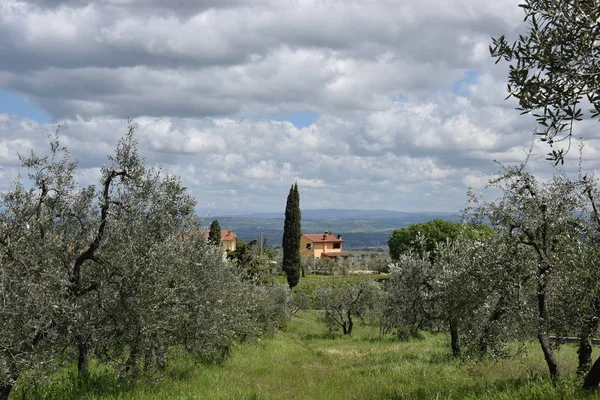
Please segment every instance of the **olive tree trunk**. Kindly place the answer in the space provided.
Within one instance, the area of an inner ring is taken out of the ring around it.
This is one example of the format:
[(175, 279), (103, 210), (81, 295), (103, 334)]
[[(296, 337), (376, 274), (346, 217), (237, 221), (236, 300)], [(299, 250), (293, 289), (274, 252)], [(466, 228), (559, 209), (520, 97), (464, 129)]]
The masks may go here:
[(87, 342), (83, 341), (78, 344), (78, 374), (80, 377), (86, 375), (89, 370), (89, 347)]
[(541, 277), (538, 284), (538, 312), (539, 316), (538, 333), (538, 339), (544, 355), (545, 360), (549, 369), (550, 376), (553, 384), (556, 384), (561, 375), (559, 364), (550, 345), (550, 341), (547, 326), (548, 318), (546, 300), (546, 286), (545, 279)]
[(0, 383), (0, 400), (8, 400), (10, 394), (13, 388), (13, 385), (11, 384), (4, 384)]
[(458, 322), (455, 320), (451, 320), (450, 323), (451, 343), (452, 353), (454, 357), (458, 357), (460, 354), (460, 346), (458, 328)]

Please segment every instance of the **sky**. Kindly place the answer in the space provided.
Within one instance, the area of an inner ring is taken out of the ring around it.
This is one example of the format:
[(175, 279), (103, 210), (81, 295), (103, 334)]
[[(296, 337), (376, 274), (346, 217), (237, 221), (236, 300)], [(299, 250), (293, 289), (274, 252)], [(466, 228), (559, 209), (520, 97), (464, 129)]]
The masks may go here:
[[(8, 190), (21, 171), (18, 156), (33, 150), (42, 154), (48, 149), (47, 136), (61, 126), (61, 140), (79, 162), (78, 181), (84, 185), (98, 182), (102, 166), (127, 128), (126, 118), (131, 117), (138, 125), (139, 148), (149, 165), (162, 165), (166, 171), (177, 174), (196, 197), (198, 214), (226, 215), (253, 212), (283, 212), (290, 185), (298, 182), (302, 208), (383, 209), (412, 212), (425, 211), (457, 212), (466, 206), (468, 187), (487, 196), (486, 183), (501, 171), (501, 166), (522, 163), (531, 144), (535, 120), (515, 110), (515, 99), (506, 99), (507, 65), (493, 61), (489, 54), (490, 39), (505, 34), (510, 40), (526, 30), (518, 0), (233, 0), (44, 0), (28, 1), (0, 0), (0, 190)], [(576, 133), (585, 139), (583, 158), (585, 169), (596, 170), (600, 143), (594, 135), (594, 124), (583, 122)], [(556, 172), (544, 156), (550, 149), (537, 143), (527, 169), (543, 178)], [(563, 168), (571, 174), (579, 165), (575, 159)]]

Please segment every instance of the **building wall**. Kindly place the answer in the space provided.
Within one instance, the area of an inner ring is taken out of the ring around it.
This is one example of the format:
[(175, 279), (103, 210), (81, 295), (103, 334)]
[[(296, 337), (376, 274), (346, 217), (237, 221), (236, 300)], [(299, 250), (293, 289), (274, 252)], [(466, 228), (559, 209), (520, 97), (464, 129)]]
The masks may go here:
[[(301, 257), (304, 257), (312, 255), (316, 258), (321, 258), (322, 253), (333, 252), (342, 252), (342, 247), (340, 243), (340, 249), (333, 249), (334, 243), (330, 242), (315, 242), (303, 236), (302, 235), (300, 245), (300, 249)], [(307, 244), (310, 244), (312, 246), (312, 250), (307, 250)]]
[(236, 241), (234, 240), (228, 240), (226, 241), (222, 241), (221, 243), (224, 250), (225, 251), (235, 251), (236, 249)]

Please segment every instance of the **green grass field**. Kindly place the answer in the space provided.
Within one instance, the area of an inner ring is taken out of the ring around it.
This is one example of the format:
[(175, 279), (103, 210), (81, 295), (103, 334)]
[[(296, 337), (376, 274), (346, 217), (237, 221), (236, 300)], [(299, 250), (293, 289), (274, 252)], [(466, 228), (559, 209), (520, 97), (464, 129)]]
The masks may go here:
[(499, 361), (458, 361), (450, 358), (449, 339), (445, 334), (425, 334), (422, 340), (399, 342), (390, 338), (378, 338), (377, 328), (358, 325), (351, 338), (328, 333), (317, 312), (299, 312), (289, 324), (286, 332), (254, 342), (236, 346), (231, 357), (222, 365), (196, 365), (187, 357), (178, 354), (172, 359), (165, 375), (160, 379), (154, 376), (140, 378), (135, 384), (120, 382), (113, 371), (95, 366), (89, 378), (83, 382), (74, 378), (74, 368), (56, 375), (48, 382), (26, 390), (22, 388), (13, 393), (13, 399), (280, 399), (548, 399), (600, 398), (600, 396), (580, 392), (573, 374), (577, 356), (574, 347), (563, 345), (557, 353), (567, 378), (555, 389), (547, 377), (547, 370), (537, 343), (530, 343), (525, 356)]

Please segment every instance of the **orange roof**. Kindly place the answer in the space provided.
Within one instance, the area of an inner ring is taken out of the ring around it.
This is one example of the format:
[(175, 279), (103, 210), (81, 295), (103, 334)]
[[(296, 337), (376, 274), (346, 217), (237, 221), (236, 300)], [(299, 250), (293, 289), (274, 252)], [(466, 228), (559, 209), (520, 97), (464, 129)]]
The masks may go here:
[(221, 241), (234, 241), (237, 237), (237, 236), (234, 231), (228, 230), (221, 230)]
[(337, 237), (332, 235), (328, 233), (329, 234), (305, 234), (301, 235), (314, 242), (320, 242), (322, 243), (327, 242), (342, 243), (343, 241), (342, 239), (338, 239)]

